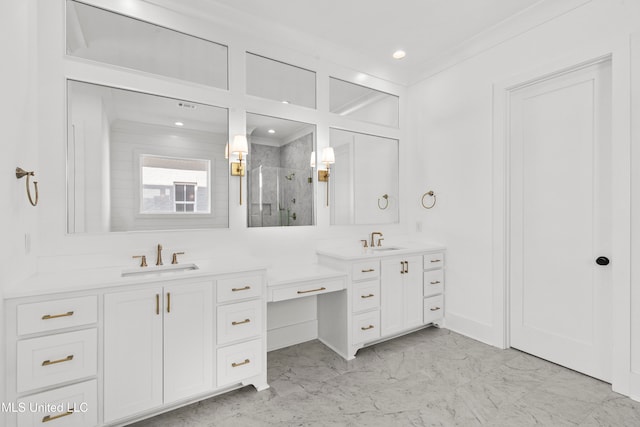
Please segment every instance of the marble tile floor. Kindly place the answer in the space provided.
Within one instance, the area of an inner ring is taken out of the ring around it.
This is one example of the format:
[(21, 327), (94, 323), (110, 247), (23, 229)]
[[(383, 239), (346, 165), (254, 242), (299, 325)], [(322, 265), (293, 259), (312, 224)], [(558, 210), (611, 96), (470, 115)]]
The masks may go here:
[(516, 350), (500, 350), (444, 329), (429, 328), (360, 350), (355, 360), (346, 362), (318, 341), (312, 341), (268, 353), (268, 378), (271, 388), (259, 393), (250, 386), (219, 396), (134, 424), (135, 427), (286, 426), (473, 426), (480, 425), (514, 427), (534, 425), (551, 426), (640, 426), (640, 404), (611, 391), (610, 385)]

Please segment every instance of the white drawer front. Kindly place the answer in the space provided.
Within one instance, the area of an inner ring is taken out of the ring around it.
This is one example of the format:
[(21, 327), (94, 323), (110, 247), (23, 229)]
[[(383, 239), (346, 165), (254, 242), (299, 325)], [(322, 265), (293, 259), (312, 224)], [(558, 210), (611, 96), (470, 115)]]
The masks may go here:
[(444, 263), (444, 253), (442, 252), (435, 253), (424, 255), (424, 270), (428, 269), (439, 268), (443, 267)]
[(262, 295), (262, 275), (254, 275), (252, 276), (245, 276), (233, 278), (219, 279), (217, 282), (217, 302), (225, 302), (256, 297)]
[(217, 354), (217, 382), (218, 386), (222, 386), (240, 382), (243, 380), (260, 374), (263, 364), (262, 341), (259, 339), (248, 342), (234, 345), (218, 349)]
[(424, 324), (428, 324), (443, 318), (444, 312), (443, 295), (438, 295), (424, 299)]
[(378, 278), (380, 274), (380, 264), (378, 260), (373, 261), (365, 261), (354, 263), (352, 270), (352, 280), (356, 281), (358, 280), (362, 280)]
[(97, 329), (85, 330), (30, 339), (19, 341), (17, 345), (17, 391), (21, 392), (95, 375), (97, 371)]
[(371, 312), (358, 315), (353, 317), (353, 342), (356, 344), (371, 341), (380, 338), (380, 316), (379, 311), (375, 311)]
[(22, 398), (18, 402), (18, 408), (23, 407), (26, 411), (18, 413), (17, 427), (49, 426), (54, 427), (92, 427), (97, 425), (98, 406), (97, 401), (97, 384), (95, 380), (85, 382)]
[(287, 287), (273, 290), (273, 294), (272, 301), (280, 301), (304, 297), (316, 295), (345, 289), (346, 285), (344, 280), (340, 279), (338, 280), (333, 280), (318, 282), (307, 283), (296, 286)]
[(97, 321), (97, 296), (91, 296), (65, 299), (36, 303), (22, 304), (17, 306), (17, 335), (23, 335), (48, 331), (96, 323)]
[(254, 300), (250, 301), (217, 307), (217, 340), (218, 344), (223, 344), (260, 335), (263, 328), (263, 319), (262, 300)]
[(379, 279), (375, 281), (367, 281), (354, 284), (352, 295), (352, 312), (358, 312), (366, 310), (379, 308), (380, 304), (380, 284)]
[(427, 297), (442, 294), (444, 289), (444, 275), (442, 269), (438, 269), (424, 272), (424, 296)]

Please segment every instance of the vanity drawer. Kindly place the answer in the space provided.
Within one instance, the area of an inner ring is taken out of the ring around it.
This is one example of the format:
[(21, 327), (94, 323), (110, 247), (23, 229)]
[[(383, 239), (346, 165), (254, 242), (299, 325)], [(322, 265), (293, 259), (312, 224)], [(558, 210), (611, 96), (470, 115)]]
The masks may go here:
[(262, 292), (262, 283), (263, 279), (261, 275), (254, 275), (250, 276), (246, 276), (230, 278), (220, 279), (217, 282), (217, 302), (224, 302), (249, 298), (261, 296)]
[(316, 295), (345, 289), (345, 282), (342, 278), (337, 280), (318, 281), (300, 284), (300, 285), (281, 288), (272, 290), (272, 301), (280, 301), (304, 297)]
[(362, 280), (378, 278), (380, 273), (380, 264), (378, 260), (373, 261), (365, 261), (354, 263), (352, 267), (352, 280), (356, 281), (358, 280)]
[(352, 300), (352, 311), (357, 312), (379, 308), (380, 304), (380, 284), (379, 279), (375, 281), (368, 281), (357, 283), (353, 285)]
[(217, 354), (217, 385), (220, 386), (241, 382), (243, 380), (259, 374), (262, 370), (263, 359), (262, 340), (255, 340), (218, 349)]
[(83, 297), (55, 300), (36, 303), (22, 304), (17, 306), (17, 335), (23, 335), (37, 333), (84, 325), (95, 323), (97, 322), (97, 295)]
[(95, 380), (85, 382), (26, 397), (19, 400), (18, 405), (25, 408), (24, 412), (18, 413), (17, 427), (32, 427), (45, 425), (53, 427), (92, 427), (97, 425), (98, 406), (97, 401), (97, 384)]
[(442, 294), (444, 287), (444, 273), (442, 269), (424, 271), (424, 283), (423, 287), (424, 291), (424, 297), (427, 297), (435, 295)]
[(438, 295), (431, 297), (424, 299), (424, 324), (428, 324), (443, 318), (444, 314), (443, 295)]
[(424, 269), (427, 270), (427, 269), (440, 268), (444, 265), (444, 253), (442, 252), (435, 253), (424, 255)]
[(380, 338), (380, 314), (377, 310), (375, 311), (353, 316), (353, 343), (356, 344), (375, 340)]
[(263, 319), (262, 300), (254, 300), (250, 301), (217, 307), (217, 340), (218, 344), (223, 344), (260, 335), (262, 331)]
[(17, 345), (17, 392), (23, 392), (34, 389), (53, 385), (94, 375), (97, 373), (97, 329), (92, 329), (47, 336), (19, 341)]

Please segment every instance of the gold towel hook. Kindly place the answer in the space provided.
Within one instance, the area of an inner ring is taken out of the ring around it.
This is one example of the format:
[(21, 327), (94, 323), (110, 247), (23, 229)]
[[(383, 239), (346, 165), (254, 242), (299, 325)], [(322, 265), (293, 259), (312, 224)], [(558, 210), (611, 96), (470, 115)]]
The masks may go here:
[(36, 174), (32, 171), (28, 172), (17, 166), (16, 171), (16, 178), (19, 179), (23, 178), (25, 176), (27, 177), (26, 184), (26, 189), (29, 201), (32, 206), (36, 206), (38, 202), (39, 195), (38, 188), (38, 182), (36, 181), (33, 182), (35, 190), (35, 201), (33, 200), (31, 192), (30, 183), (30, 177)]
[(379, 209), (384, 210), (388, 207), (389, 203), (389, 198), (388, 194), (384, 194), (382, 197), (386, 202), (383, 208), (380, 203), (380, 199), (379, 197), (377, 201)]
[[(421, 200), (422, 205), (425, 209), (429, 209), (433, 208), (436, 204), (437, 199), (435, 194), (433, 191), (429, 191), (429, 192), (424, 193)], [(433, 197), (433, 201), (431, 205), (427, 206), (424, 201), (426, 196), (430, 196)]]

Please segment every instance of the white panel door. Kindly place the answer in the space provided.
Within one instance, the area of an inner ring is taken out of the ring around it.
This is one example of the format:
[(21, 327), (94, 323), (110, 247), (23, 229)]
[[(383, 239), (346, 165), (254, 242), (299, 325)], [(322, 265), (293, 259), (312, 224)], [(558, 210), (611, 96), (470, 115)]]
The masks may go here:
[(112, 293), (104, 295), (104, 421), (108, 422), (132, 415), (136, 413), (162, 405), (163, 399), (163, 352), (162, 287), (150, 289)]
[(180, 399), (213, 390), (213, 354), (214, 329), (213, 283), (207, 282), (184, 285), (178, 285), (165, 287), (164, 324), (164, 403), (170, 403)]
[(606, 381), (611, 377), (611, 267), (596, 264), (597, 257), (611, 255), (611, 166), (610, 128), (611, 114), (610, 61), (605, 61), (540, 81), (512, 92), (510, 99), (510, 204), (510, 346)]

